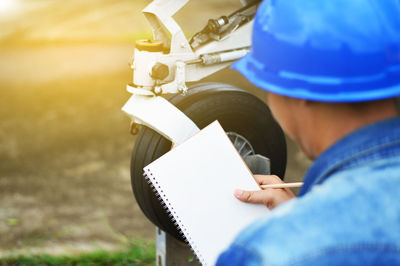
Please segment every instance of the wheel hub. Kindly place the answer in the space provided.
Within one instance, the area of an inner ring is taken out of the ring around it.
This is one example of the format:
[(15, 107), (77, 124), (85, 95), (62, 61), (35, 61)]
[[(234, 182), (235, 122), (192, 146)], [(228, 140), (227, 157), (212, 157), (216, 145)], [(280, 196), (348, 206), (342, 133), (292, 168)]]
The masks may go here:
[(251, 144), (246, 138), (239, 134), (235, 132), (229, 131), (230, 132), (226, 132), (226, 133), (235, 147), (239, 153), (243, 158), (250, 155), (254, 155), (255, 153), (254, 149)]

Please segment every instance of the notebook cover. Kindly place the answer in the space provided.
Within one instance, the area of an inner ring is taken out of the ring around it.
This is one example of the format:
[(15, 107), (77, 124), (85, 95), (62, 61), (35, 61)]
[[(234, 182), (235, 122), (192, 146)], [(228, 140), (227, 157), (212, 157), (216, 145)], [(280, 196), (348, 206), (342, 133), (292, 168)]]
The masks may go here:
[(172, 215), (174, 221), (184, 235), (200, 261), (204, 265), (214, 265), (220, 253), (225, 250), (243, 228), (259, 218), (267, 215), (269, 211), (265, 206), (261, 205), (242, 203), (233, 196), (234, 189), (239, 188), (247, 190), (256, 190), (260, 189), (246, 165), (219, 123), (216, 121), (211, 124), (189, 139), (144, 168), (145, 175), (159, 196), (168, 212)]

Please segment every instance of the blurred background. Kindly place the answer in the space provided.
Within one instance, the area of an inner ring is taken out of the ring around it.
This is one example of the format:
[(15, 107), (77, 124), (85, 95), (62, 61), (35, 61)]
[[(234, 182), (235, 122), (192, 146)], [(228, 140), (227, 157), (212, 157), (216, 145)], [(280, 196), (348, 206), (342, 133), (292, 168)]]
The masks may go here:
[[(130, 96), (125, 90), (125, 84), (131, 81), (131, 70), (129, 66), (134, 47), (134, 40), (151, 38), (150, 30), (144, 17), (140, 12), (150, 1), (144, 0), (71, 0), (67, 1), (45, 0), (0, 0), (0, 256), (30, 253), (70, 254), (99, 249), (117, 249), (131, 239), (154, 240), (154, 227), (146, 219), (137, 205), (131, 192), (129, 168), (130, 154), (136, 138), (128, 132), (130, 121), (120, 109)], [(209, 19), (228, 14), (241, 6), (239, 0), (193, 0), (175, 16), (189, 37), (202, 28)], [(289, 156), (288, 169), (286, 175), (291, 180), (300, 180), (309, 162), (290, 141), (288, 147)], [(229, 83), (257, 92), (246, 80), (238, 75), (232, 80), (232, 72), (228, 68), (206, 79)]]

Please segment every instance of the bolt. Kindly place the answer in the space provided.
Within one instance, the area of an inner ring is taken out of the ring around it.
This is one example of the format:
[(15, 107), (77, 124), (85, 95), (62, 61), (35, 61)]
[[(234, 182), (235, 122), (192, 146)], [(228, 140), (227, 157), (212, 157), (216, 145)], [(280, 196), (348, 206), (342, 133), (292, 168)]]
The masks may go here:
[(156, 86), (154, 89), (155, 94), (161, 94), (162, 92), (162, 88), (160, 86)]
[(152, 68), (151, 74), (150, 76), (154, 79), (158, 80), (162, 80), (169, 76), (169, 67), (166, 65), (162, 63), (157, 62)]
[(140, 125), (137, 124), (133, 122), (131, 122), (129, 132), (133, 135), (137, 135), (139, 133), (140, 129)]

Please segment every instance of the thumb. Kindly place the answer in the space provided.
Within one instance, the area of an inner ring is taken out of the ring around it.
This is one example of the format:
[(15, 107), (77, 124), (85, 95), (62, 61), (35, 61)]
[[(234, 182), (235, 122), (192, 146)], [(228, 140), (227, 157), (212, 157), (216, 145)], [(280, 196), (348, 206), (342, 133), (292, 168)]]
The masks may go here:
[(238, 189), (237, 188), (234, 192), (235, 197), (241, 201), (244, 202), (248, 203), (263, 204), (267, 206), (268, 207), (273, 200), (273, 198), (269, 190), (249, 191), (242, 190)]

